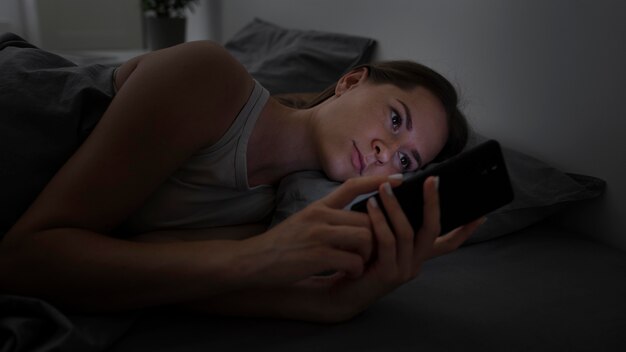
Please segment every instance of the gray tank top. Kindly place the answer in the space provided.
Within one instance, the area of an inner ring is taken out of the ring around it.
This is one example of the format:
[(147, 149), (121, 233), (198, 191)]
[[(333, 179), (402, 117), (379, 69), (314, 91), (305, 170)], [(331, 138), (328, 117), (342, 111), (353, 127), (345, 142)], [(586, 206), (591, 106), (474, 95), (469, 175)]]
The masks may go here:
[(215, 144), (197, 152), (160, 186), (140, 209), (128, 219), (126, 224), (133, 233), (172, 228), (204, 228), (252, 223), (265, 220), (274, 210), (275, 192), (272, 186), (264, 185), (249, 188), (247, 176), (247, 145), (254, 126), (269, 97), (269, 92), (255, 81), (255, 86), (248, 100), (232, 124), (222, 138)]

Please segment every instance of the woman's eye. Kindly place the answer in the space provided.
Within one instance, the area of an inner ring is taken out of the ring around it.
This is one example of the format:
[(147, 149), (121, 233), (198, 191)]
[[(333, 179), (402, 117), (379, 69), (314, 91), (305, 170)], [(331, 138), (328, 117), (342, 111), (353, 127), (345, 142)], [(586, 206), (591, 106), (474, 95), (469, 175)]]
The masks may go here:
[(401, 127), (402, 123), (402, 117), (394, 110), (392, 110), (391, 117), (392, 126), (394, 130), (398, 130)]
[(409, 170), (411, 166), (411, 162), (410, 158), (403, 154), (400, 154), (400, 163), (403, 170)]

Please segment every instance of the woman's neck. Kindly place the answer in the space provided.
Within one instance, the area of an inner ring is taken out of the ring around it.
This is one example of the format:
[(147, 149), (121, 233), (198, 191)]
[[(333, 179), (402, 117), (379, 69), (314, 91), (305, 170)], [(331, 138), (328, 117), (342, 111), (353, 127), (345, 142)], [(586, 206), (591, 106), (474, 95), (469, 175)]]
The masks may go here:
[(251, 187), (263, 184), (277, 184), (284, 176), (297, 171), (321, 169), (317, 154), (316, 147), (314, 141), (314, 131), (312, 122), (315, 110), (301, 110), (289, 108), (270, 98), (259, 117), (248, 142), (247, 153), (247, 162), (248, 182)]

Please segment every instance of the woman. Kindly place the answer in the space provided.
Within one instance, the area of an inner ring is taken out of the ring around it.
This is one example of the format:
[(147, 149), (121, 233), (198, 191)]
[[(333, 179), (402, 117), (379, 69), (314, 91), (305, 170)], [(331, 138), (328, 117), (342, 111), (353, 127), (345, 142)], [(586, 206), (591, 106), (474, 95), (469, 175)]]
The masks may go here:
[[(432, 177), (425, 184), (425, 219), (423, 227), (414, 231), (389, 190), (402, 182), (397, 173), (415, 170), (434, 160), (459, 151), (464, 143), (464, 124), (456, 106), (456, 94), (446, 80), (419, 65), (393, 62), (386, 70), (364, 65), (345, 74), (320, 103), (307, 109), (292, 109), (267, 96), (267, 92), (220, 46), (207, 42), (192, 42), (137, 57), (118, 67), (114, 79), (117, 92), (94, 129), (45, 187), (32, 204), (6, 234), (0, 246), (1, 291), (41, 297), (68, 308), (91, 311), (132, 309), (156, 305), (181, 305), (223, 314), (258, 315), (317, 321), (340, 321), (353, 317), (377, 299), (416, 276), (424, 259), (456, 249), (481, 222), (476, 221), (439, 238), (437, 183)], [(310, 169), (324, 171), (332, 180), (347, 181), (336, 191), (269, 230), (258, 226), (243, 228), (242, 240), (225, 239), (221, 226), (261, 221), (267, 214), (267, 192), (288, 173)], [(248, 209), (234, 215), (235, 207), (225, 214), (218, 208), (196, 208), (192, 199), (204, 185), (219, 193), (217, 205), (241, 196)], [(392, 227), (388, 226), (377, 203), (369, 202), (367, 215), (343, 210), (357, 195), (380, 189), (384, 206), (391, 215)], [(399, 73), (415, 67), (427, 74), (415, 82), (391, 82), (384, 76), (395, 68)], [(315, 276), (330, 269), (337, 273), (328, 277)], [(212, 240), (185, 241), (190, 235)], [(208, 227), (191, 231), (181, 227)]]

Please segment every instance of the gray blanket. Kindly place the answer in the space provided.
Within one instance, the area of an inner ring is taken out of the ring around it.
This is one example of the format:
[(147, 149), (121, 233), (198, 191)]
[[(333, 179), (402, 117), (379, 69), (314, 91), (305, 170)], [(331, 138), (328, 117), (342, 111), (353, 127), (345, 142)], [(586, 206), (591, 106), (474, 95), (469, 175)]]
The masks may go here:
[(214, 317), (177, 312), (151, 312), (139, 318), (132, 330), (113, 346), (110, 352), (167, 351), (185, 352), (206, 351), (326, 351), (383, 351), (406, 352), (423, 351), (540, 352), (571, 351), (626, 351), (626, 300), (626, 253), (550, 227), (538, 226), (492, 240), (463, 247), (452, 253), (426, 262), (419, 277), (385, 297), (355, 319), (342, 324), (326, 325), (268, 319), (249, 319)]
[(57, 308), (42, 300), (29, 297), (6, 295), (0, 295), (0, 352), (80, 351), (85, 352), (106, 350), (125, 333), (127, 332), (134, 322), (136, 314), (132, 313), (113, 315), (73, 315), (64, 313)]
[(56, 172), (88, 136), (108, 106), (114, 93), (112, 79), (114, 68), (100, 65), (79, 66), (61, 57), (35, 47), (16, 35), (6, 32), (0, 36), (0, 193), (2, 197), (0, 204), (0, 238), (22, 214)]
[[(107, 107), (114, 93), (111, 79), (114, 68), (99, 65), (79, 66), (61, 57), (39, 49), (14, 34), (0, 34), (0, 239), (40, 192), (54, 174), (89, 134)], [(36, 298), (13, 296), (0, 291), (0, 352), (35, 351), (102, 351), (127, 330), (134, 320), (134, 315), (96, 316), (65, 314), (45, 301)]]

